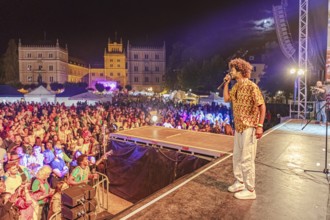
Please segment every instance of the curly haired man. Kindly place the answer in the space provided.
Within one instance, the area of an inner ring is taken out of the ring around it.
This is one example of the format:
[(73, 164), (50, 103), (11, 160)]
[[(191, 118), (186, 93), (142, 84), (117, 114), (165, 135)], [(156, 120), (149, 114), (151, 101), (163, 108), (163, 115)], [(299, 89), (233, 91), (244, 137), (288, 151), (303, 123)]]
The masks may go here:
[[(228, 191), (235, 193), (234, 197), (238, 199), (256, 199), (255, 184), (255, 161), (257, 145), (257, 139), (261, 138), (263, 134), (263, 125), (265, 116), (266, 108), (264, 100), (260, 90), (256, 84), (249, 80), (253, 66), (251, 64), (242, 59), (238, 58), (230, 61), (229, 65), (230, 73), (226, 75), (224, 89), (224, 100), (227, 102), (232, 102), (235, 128), (233, 159), (233, 171), (236, 180), (234, 184), (229, 187)], [(229, 90), (228, 85), (231, 79), (235, 80), (236, 84)]]

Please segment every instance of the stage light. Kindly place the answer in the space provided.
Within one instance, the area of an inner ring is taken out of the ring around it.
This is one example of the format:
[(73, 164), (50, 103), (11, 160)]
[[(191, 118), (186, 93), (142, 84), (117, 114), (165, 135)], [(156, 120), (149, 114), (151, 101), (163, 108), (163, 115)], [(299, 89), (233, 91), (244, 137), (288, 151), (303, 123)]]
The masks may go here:
[(157, 122), (158, 118), (155, 114), (153, 117), (152, 115), (152, 120), (154, 123)]
[(305, 71), (301, 69), (299, 69), (297, 73), (299, 76), (304, 75)]
[(291, 68), (290, 70), (290, 74), (295, 74), (297, 70), (295, 68)]

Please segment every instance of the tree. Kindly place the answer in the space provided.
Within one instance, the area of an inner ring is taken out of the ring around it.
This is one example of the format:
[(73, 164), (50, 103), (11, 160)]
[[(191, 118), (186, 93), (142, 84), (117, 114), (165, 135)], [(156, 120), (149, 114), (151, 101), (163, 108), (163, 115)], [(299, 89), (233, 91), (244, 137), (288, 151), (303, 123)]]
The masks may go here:
[(127, 91), (131, 91), (132, 90), (132, 86), (130, 85), (126, 85), (125, 88)]
[(123, 87), (121, 85), (117, 85), (117, 89), (120, 91), (122, 91)]
[(105, 89), (104, 85), (101, 83), (96, 83), (95, 86), (96, 90), (100, 92), (101, 94)]
[(5, 77), (5, 73), (3, 59), (5, 57), (1, 56), (0, 59), (0, 82), (2, 83), (6, 82)]
[(3, 57), (3, 61), (4, 75), (5, 81), (9, 82), (10, 81), (19, 81), (19, 77), (18, 58), (18, 49), (14, 39), (10, 39), (8, 43), (8, 46), (6, 51)]

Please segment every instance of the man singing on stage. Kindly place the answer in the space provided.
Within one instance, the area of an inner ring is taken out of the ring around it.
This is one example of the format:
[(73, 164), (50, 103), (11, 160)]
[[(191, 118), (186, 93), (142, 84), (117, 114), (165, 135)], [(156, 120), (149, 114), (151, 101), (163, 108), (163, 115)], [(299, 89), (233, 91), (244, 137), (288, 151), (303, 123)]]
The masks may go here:
[[(255, 161), (257, 145), (257, 139), (261, 138), (263, 134), (263, 125), (265, 116), (266, 108), (264, 100), (260, 90), (256, 84), (249, 80), (253, 66), (241, 58), (231, 60), (229, 64), (230, 73), (225, 76), (224, 95), (224, 100), (227, 102), (232, 102), (235, 128), (233, 159), (233, 171), (236, 179), (235, 183), (228, 188), (228, 191), (235, 193), (234, 197), (238, 199), (256, 199), (255, 186)], [(236, 83), (229, 92), (228, 85), (231, 79), (236, 80)]]

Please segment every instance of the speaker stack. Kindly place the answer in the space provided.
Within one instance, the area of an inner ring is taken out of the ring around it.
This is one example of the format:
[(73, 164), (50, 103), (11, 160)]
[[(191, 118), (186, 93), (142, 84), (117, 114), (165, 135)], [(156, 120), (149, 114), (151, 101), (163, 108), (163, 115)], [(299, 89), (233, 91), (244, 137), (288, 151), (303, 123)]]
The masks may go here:
[(89, 220), (91, 215), (91, 214), (96, 212), (96, 208), (97, 202), (95, 198), (96, 192), (96, 190), (92, 187), (86, 184), (81, 184), (69, 188), (63, 191), (61, 196), (62, 208), (62, 219), (74, 220), (79, 219), (84, 219)]

